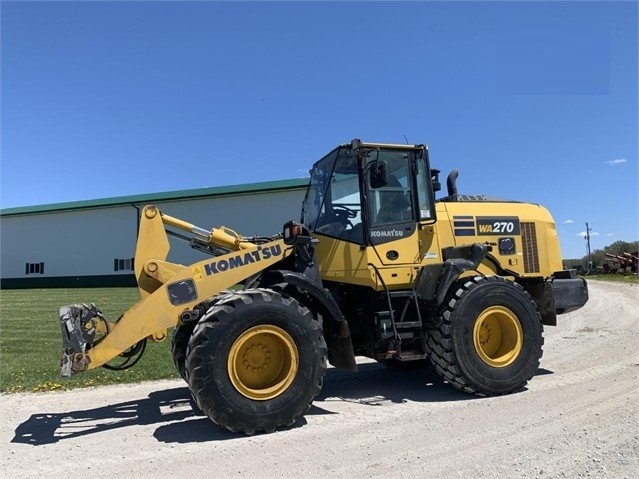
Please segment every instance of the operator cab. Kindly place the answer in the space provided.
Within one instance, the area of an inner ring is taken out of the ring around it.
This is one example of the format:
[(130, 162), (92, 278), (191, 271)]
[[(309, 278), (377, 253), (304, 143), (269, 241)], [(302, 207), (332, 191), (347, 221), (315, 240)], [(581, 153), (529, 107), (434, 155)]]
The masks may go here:
[(417, 222), (435, 221), (434, 195), (427, 149), (424, 145), (400, 145), (364, 143), (354, 139), (350, 144), (340, 145), (315, 164), (310, 172), (310, 181), (302, 209), (302, 221), (313, 232), (337, 239), (362, 245), (380, 244), (410, 236), (415, 230)]

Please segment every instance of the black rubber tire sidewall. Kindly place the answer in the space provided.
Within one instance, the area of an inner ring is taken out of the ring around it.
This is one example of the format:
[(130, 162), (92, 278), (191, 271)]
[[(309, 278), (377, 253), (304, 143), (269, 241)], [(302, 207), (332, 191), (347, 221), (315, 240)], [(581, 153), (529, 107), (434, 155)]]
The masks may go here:
[[(308, 409), (313, 398), (321, 390), (326, 364), (326, 347), (321, 330), (306, 308), (302, 308), (296, 300), (281, 295), (272, 291), (254, 290), (259, 292), (241, 292), (215, 305), (197, 325), (189, 342), (187, 365), (190, 388), (199, 406), (205, 414), (218, 424), (234, 431), (242, 431), (250, 434), (257, 431), (272, 431), (279, 427), (291, 424)], [(246, 330), (257, 325), (274, 325), (286, 331), (294, 341), (298, 350), (299, 362), (297, 374), (290, 386), (280, 395), (272, 399), (261, 401), (249, 399), (237, 391), (229, 379), (227, 363), (229, 351), (237, 338)], [(246, 304), (242, 298), (248, 295), (253, 300)], [(271, 299), (265, 300), (265, 293)]]
[(195, 323), (191, 324), (186, 324), (176, 327), (173, 331), (171, 341), (171, 347), (173, 360), (176, 368), (182, 379), (187, 380), (185, 368), (186, 352), (189, 340), (195, 326)]
[[(457, 363), (466, 381), (475, 391), (485, 394), (502, 394), (520, 389), (533, 376), (539, 365), (539, 360), (542, 354), (543, 330), (538, 312), (532, 300), (519, 285), (499, 278), (490, 278), (465, 286), (469, 288), (455, 304), (453, 309), (449, 311), (452, 336), (452, 344)], [(495, 305), (505, 306), (516, 315), (522, 328), (523, 338), (521, 352), (511, 365), (503, 367), (496, 367), (489, 365), (482, 360), (476, 351), (473, 340), (473, 333), (476, 320), (484, 310)]]
[[(183, 380), (184, 379), (188, 384), (188, 372), (185, 366), (188, 344), (197, 322), (189, 322), (191, 323), (182, 324), (174, 328), (171, 338), (171, 348), (172, 356), (176, 369)], [(233, 293), (231, 290), (224, 290), (219, 293), (211, 297), (208, 301), (211, 305)]]

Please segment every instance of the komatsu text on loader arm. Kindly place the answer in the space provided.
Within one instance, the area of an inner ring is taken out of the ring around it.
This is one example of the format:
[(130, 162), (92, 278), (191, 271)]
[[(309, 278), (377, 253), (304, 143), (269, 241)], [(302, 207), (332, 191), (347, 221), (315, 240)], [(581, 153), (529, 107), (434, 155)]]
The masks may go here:
[[(281, 233), (271, 237), (244, 237), (225, 227), (207, 230), (165, 214), (152, 204), (143, 208), (135, 257), (135, 273), (141, 299), (112, 324), (94, 304), (75, 304), (59, 308), (63, 340), (62, 377), (98, 367), (125, 368), (138, 362), (147, 340), (163, 340), (172, 327), (172, 352), (175, 364), (200, 409), (221, 427), (250, 434), (291, 425), (305, 413), (321, 389), (327, 363), (356, 372), (356, 354), (392, 364), (426, 359), (450, 385), (476, 395), (494, 395), (520, 391), (538, 368), (542, 354), (543, 325), (556, 325), (558, 315), (579, 309), (588, 299), (587, 283), (572, 270), (563, 270), (557, 232), (551, 214), (540, 205), (458, 194), (455, 169), (448, 177), (448, 196), (437, 199), (439, 171), (430, 167), (427, 146), (368, 143), (356, 139), (333, 150), (313, 165), (300, 220), (286, 222)], [(168, 262), (169, 235), (177, 236), (208, 255), (188, 266)]]

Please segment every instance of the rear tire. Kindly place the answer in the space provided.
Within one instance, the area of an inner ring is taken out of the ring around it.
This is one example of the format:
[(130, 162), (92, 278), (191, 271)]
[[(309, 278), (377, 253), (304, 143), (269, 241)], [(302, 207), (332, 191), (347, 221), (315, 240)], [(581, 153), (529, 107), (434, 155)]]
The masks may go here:
[(536, 305), (527, 292), (518, 284), (497, 276), (472, 278), (452, 288), (436, 318), (428, 323), (428, 343), (430, 359), (438, 373), (453, 386), (464, 391), (480, 395), (500, 395), (520, 390), (535, 373), (542, 355), (543, 327)]
[(326, 367), (327, 348), (319, 325), (307, 308), (301, 306), (294, 298), (266, 289), (255, 289), (238, 292), (219, 300), (197, 324), (190, 338), (186, 361), (187, 377), (192, 394), (201, 410), (217, 424), (230, 430), (252, 434), (259, 431), (273, 432), (279, 427), (291, 425), (309, 409), (313, 399), (321, 390)]

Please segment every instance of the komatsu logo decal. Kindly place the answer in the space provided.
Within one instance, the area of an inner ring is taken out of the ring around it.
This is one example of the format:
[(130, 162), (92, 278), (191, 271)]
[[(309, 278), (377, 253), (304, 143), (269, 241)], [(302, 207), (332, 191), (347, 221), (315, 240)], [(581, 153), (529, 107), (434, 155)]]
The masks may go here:
[(404, 231), (395, 229), (391, 229), (387, 230), (374, 230), (370, 232), (371, 236), (374, 237), (379, 237), (383, 238), (392, 237), (403, 237), (404, 235)]
[(283, 253), (280, 245), (265, 247), (266, 248), (258, 247), (256, 251), (247, 252), (243, 254), (238, 254), (228, 259), (221, 259), (205, 265), (204, 268), (207, 275), (212, 275), (232, 269), (244, 266), (246, 264), (258, 262), (264, 259), (268, 259), (272, 257), (280, 256)]

